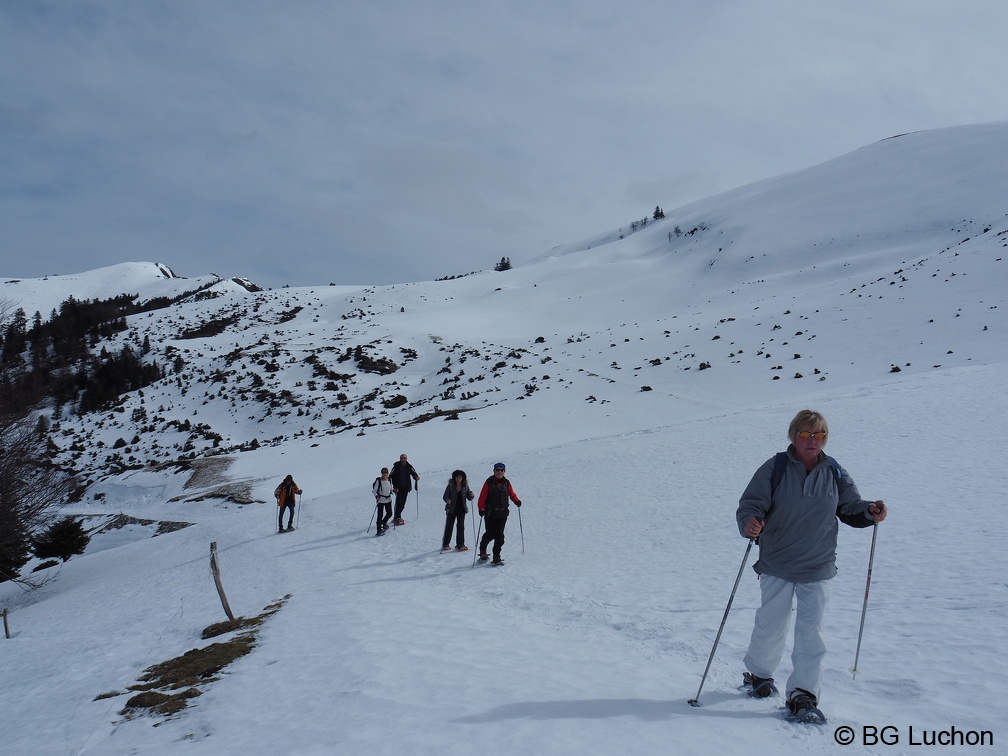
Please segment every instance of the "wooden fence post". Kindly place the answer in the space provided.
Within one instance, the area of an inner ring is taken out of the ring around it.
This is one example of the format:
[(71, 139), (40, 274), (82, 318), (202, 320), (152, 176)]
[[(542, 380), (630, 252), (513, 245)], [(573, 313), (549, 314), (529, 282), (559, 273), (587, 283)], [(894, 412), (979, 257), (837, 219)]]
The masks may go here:
[(230, 607), (221, 582), (217, 551), (217, 542), (211, 542), (211, 568), (218, 593), (222, 602), (223, 608), (230, 621), (236, 620)]
[(6, 639), (10, 639), (11, 637), (8, 620), (8, 609), (4, 607), (3, 612), (3, 621)]

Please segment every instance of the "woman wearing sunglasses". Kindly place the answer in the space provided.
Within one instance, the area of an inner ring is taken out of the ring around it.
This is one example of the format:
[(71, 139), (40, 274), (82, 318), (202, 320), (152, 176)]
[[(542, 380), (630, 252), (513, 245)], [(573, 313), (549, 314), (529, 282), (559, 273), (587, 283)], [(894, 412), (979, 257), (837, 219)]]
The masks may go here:
[(744, 663), (748, 671), (742, 676), (752, 695), (763, 698), (777, 692), (772, 676), (782, 657), (793, 603), (797, 602), (792, 658), (793, 670), (786, 685), (786, 699), (791, 713), (800, 717), (817, 710), (826, 647), (823, 635), (823, 617), (836, 567), (838, 520), (854, 527), (867, 527), (883, 521), (888, 513), (883, 501), (864, 501), (849, 474), (822, 451), (829, 437), (828, 424), (821, 413), (803, 409), (792, 420), (787, 433), (791, 443), (787, 450), (768, 460), (756, 471), (739, 502), (736, 517), (740, 534), (759, 543), (759, 558), (753, 568), (760, 575), (761, 600)]

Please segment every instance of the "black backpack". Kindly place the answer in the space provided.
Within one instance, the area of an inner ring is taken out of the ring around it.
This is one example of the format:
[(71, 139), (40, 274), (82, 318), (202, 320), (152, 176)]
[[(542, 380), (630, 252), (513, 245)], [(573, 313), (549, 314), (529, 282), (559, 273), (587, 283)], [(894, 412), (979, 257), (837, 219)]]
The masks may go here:
[(487, 498), (485, 505), (485, 512), (487, 516), (496, 517), (498, 518), (507, 516), (509, 511), (509, 484), (506, 478), (502, 478), (498, 480), (494, 477), (490, 477), (487, 482), (489, 486)]

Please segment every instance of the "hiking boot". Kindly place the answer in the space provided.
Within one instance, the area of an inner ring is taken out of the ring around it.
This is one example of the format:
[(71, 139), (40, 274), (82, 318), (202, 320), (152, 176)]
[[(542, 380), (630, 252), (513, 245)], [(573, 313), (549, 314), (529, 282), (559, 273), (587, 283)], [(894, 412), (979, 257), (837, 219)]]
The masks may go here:
[(788, 708), (792, 715), (797, 715), (802, 711), (807, 711), (816, 709), (817, 705), (817, 698), (812, 694), (798, 687), (791, 695), (787, 703)]
[(442, 552), (447, 552), (452, 550), (451, 546), (449, 545), (443, 545), (441, 549)]
[(497, 557), (493, 559), (492, 564), (495, 565), (504, 565), (504, 561), (501, 557)]
[(468, 546), (464, 545), (460, 546), (456, 546), (456, 550), (460, 552), (468, 551), (469, 550)]
[(277, 532), (280, 533), (286, 532), (284, 531), (286, 530), (282, 527), (280, 527)]
[(479, 561), (484, 562), (488, 561), (490, 557), (485, 553), (480, 553), (479, 557)]
[(405, 520), (401, 518), (398, 518), (394, 520), (394, 524), (397, 526), (403, 525), (405, 524)]
[(778, 692), (774, 682), (773, 678), (762, 678), (754, 675), (748, 672), (743, 673), (744, 686), (749, 688), (749, 693), (752, 697), (761, 698), (765, 698)]

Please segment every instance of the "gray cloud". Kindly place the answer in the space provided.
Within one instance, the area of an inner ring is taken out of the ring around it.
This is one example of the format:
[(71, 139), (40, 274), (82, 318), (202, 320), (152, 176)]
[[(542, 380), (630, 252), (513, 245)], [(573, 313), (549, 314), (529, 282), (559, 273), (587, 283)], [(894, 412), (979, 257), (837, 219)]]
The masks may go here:
[(486, 269), (504, 255), (515, 262), (643, 216), (658, 203), (668, 209), (741, 184), (809, 166), (898, 132), (1006, 118), (1008, 63), (1000, 36), (1008, 11), (1002, 4), (952, 4), (931, 0), (826, 2), (813, 0), (589, 3), (330, 2), (142, 2), (26, 2), (0, 4), (0, 216), (4, 232), (3, 276), (39, 276), (134, 260), (162, 260), (183, 274), (218, 273), (248, 276), (266, 285), (326, 283), (391, 283)]

